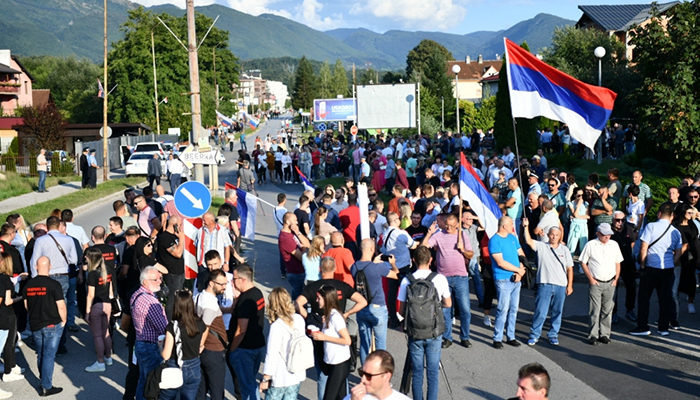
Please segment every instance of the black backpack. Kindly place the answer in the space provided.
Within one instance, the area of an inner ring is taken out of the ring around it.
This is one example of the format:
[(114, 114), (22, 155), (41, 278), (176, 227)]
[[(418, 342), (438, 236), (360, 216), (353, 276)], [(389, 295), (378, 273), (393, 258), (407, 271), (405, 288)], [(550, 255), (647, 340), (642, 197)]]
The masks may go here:
[(445, 331), (445, 325), (441, 302), (435, 286), (432, 281), (437, 276), (437, 272), (431, 272), (430, 275), (423, 279), (416, 279), (411, 273), (406, 276), (410, 284), (407, 286), (404, 328), (408, 336), (416, 340), (422, 340), (435, 338), (441, 336)]
[(356, 262), (356, 267), (357, 271), (354, 277), (354, 286), (355, 290), (363, 296), (367, 300), (368, 304), (371, 304), (373, 298), (371, 294), (370, 284), (364, 272), (364, 270), (372, 263), (368, 263), (362, 270), (358, 267)]

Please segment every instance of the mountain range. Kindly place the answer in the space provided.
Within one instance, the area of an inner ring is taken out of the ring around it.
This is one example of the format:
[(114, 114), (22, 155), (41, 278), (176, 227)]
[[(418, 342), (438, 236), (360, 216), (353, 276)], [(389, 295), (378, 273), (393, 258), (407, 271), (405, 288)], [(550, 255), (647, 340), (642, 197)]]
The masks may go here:
[[(198, 12), (213, 18), (220, 16), (216, 26), (229, 32), (229, 49), (242, 60), (279, 57), (299, 58), (303, 55), (314, 60), (333, 62), (339, 58), (347, 65), (354, 63), (361, 68), (367, 66), (377, 69), (404, 69), (407, 53), (423, 39), (431, 39), (443, 45), (458, 59), (483, 55), (484, 59), (495, 59), (496, 54), (503, 53), (503, 36), (517, 42), (527, 41), (533, 52), (551, 45), (552, 32), (555, 28), (573, 24), (574, 21), (547, 14), (539, 14), (531, 19), (523, 21), (506, 30), (475, 32), (463, 35), (433, 32), (391, 30), (382, 34), (361, 28), (353, 29), (343, 28), (322, 32), (286, 18), (271, 14), (249, 15), (221, 5), (213, 5), (195, 8)], [(98, 62), (102, 59), (103, 21), (103, 0), (3, 0), (3, 16), (0, 20), (0, 46), (11, 49), (12, 53), (25, 56), (46, 55), (87, 57)], [(126, 0), (108, 0), (108, 40), (113, 43), (124, 36), (118, 27), (128, 19), (128, 10), (139, 6)], [(166, 13), (176, 16), (184, 16), (185, 10), (172, 5), (162, 5), (146, 8), (156, 13)]]

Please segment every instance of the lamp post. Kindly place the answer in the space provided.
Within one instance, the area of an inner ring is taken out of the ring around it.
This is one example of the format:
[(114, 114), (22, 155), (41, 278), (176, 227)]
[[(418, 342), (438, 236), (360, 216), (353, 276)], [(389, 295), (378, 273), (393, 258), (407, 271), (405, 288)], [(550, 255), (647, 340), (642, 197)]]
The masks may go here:
[(444, 130), (444, 96), (442, 96), (441, 99), (441, 119), (442, 120), (441, 125), (441, 130), (445, 131)]
[[(598, 87), (602, 86), (602, 58), (605, 56), (606, 52), (605, 48), (601, 46), (597, 46), (594, 51), (594, 55), (598, 60)], [(598, 164), (602, 164), (602, 159), (603, 135), (601, 132), (598, 142)]]
[(461, 70), (461, 68), (458, 64), (454, 64), (452, 67), (452, 71), (455, 75), (455, 86), (456, 108), (456, 133), (460, 132), (459, 109), (459, 103), (458, 80), (458, 75)]

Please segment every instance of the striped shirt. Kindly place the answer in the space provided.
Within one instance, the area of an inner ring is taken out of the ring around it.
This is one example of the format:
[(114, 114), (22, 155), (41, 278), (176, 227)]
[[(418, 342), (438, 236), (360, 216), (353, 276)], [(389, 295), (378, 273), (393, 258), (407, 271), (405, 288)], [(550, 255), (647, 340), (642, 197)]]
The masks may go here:
[(156, 343), (158, 342), (158, 336), (165, 334), (165, 330), (168, 323), (164, 308), (160, 303), (155, 295), (145, 287), (141, 286), (131, 297), (131, 310), (132, 318), (136, 334), (136, 341), (142, 341)]

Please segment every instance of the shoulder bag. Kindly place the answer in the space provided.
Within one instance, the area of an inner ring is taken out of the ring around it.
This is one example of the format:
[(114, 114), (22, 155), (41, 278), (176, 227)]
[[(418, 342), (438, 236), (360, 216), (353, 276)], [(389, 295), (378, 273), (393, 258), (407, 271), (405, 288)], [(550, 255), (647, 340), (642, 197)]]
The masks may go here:
[[(670, 222), (668, 226), (663, 233), (648, 246), (647, 251), (647, 255), (649, 250), (649, 249), (660, 240), (662, 239), (671, 227), (671, 226)], [(638, 240), (640, 240), (640, 250), (637, 256), (636, 262), (637, 261), (641, 266), (641, 239)], [(639, 236), (641, 237), (641, 233)]]

